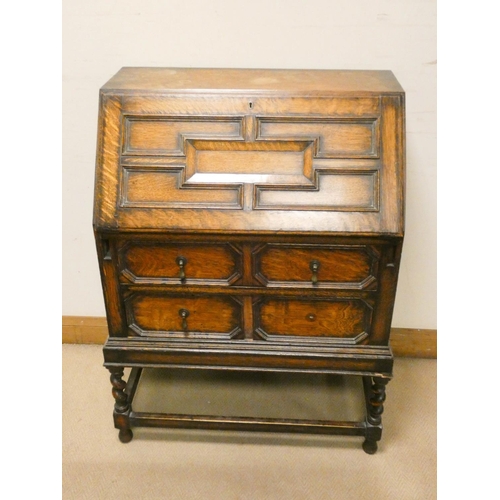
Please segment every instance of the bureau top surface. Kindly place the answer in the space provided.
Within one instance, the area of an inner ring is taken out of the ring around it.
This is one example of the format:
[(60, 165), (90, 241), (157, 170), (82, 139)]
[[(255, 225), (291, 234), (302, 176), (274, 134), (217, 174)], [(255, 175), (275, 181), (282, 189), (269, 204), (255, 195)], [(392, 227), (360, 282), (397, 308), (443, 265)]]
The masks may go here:
[(158, 92), (162, 93), (191, 92), (241, 92), (264, 93), (286, 93), (315, 95), (342, 94), (362, 95), (369, 94), (386, 94), (403, 93), (403, 89), (391, 71), (385, 70), (324, 70), (262, 69), (235, 69), (189, 68), (131, 67), (124, 67), (102, 87), (102, 91), (131, 92)]

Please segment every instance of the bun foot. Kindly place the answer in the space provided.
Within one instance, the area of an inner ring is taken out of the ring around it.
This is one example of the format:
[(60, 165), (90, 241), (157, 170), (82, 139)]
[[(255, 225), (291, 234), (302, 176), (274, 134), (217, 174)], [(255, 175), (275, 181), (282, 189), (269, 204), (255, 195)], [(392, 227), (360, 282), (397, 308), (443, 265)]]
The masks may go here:
[(123, 443), (128, 443), (132, 440), (133, 436), (133, 434), (131, 430), (129, 429), (121, 429), (119, 432), (119, 440)]
[(378, 448), (377, 442), (375, 441), (370, 440), (366, 439), (363, 443), (362, 446), (363, 450), (368, 454), (375, 454)]

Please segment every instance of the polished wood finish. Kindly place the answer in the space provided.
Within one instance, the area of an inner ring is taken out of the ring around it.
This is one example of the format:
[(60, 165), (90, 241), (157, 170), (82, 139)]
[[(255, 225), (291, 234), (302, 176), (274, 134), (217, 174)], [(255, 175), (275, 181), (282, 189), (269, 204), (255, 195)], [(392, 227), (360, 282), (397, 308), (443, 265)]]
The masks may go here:
[[(393, 356), (389, 345), (391, 325), (404, 230), (404, 92), (390, 71), (223, 70), (164, 68), (124, 68), (101, 89), (95, 190), (94, 225), (110, 335), (104, 347), (105, 366), (113, 372), (120, 407), (114, 413), (121, 440), (131, 439), (130, 425), (184, 426), (191, 418), (150, 415), (139, 417), (133, 413), (133, 390), (124, 393), (119, 375), (122, 367), (196, 367), (226, 369), (342, 373), (376, 378), (373, 391), (392, 377)], [(317, 424), (292, 422), (249, 422), (219, 417), (202, 421), (205, 427), (305, 430)], [(366, 437), (365, 451), (372, 452), (381, 435), (381, 423), (375, 417), (375, 399), (367, 397), (367, 420), (356, 427)], [(348, 432), (340, 423), (323, 423), (323, 427)]]

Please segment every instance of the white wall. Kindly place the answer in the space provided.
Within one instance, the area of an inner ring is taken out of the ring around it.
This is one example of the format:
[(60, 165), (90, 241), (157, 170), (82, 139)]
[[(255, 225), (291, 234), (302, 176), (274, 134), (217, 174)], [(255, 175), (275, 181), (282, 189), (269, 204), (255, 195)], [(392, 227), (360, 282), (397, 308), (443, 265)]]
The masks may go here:
[(98, 101), (98, 89), (122, 66), (227, 67), (353, 69), (391, 69), (407, 92), (407, 216), (406, 235), (393, 326), (413, 328), (436, 328), (436, 0), (414, 0), (149, 0), (68, 0), (63, 3), (63, 315), (105, 316), (92, 230), (92, 208)]

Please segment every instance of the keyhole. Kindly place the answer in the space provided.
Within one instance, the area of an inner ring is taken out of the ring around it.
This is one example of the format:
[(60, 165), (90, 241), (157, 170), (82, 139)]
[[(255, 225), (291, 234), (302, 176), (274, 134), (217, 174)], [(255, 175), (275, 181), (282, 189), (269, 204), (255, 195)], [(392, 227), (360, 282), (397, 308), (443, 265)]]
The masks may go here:
[(251, 102), (249, 102), (249, 108), (252, 109), (253, 107), (253, 103)]

